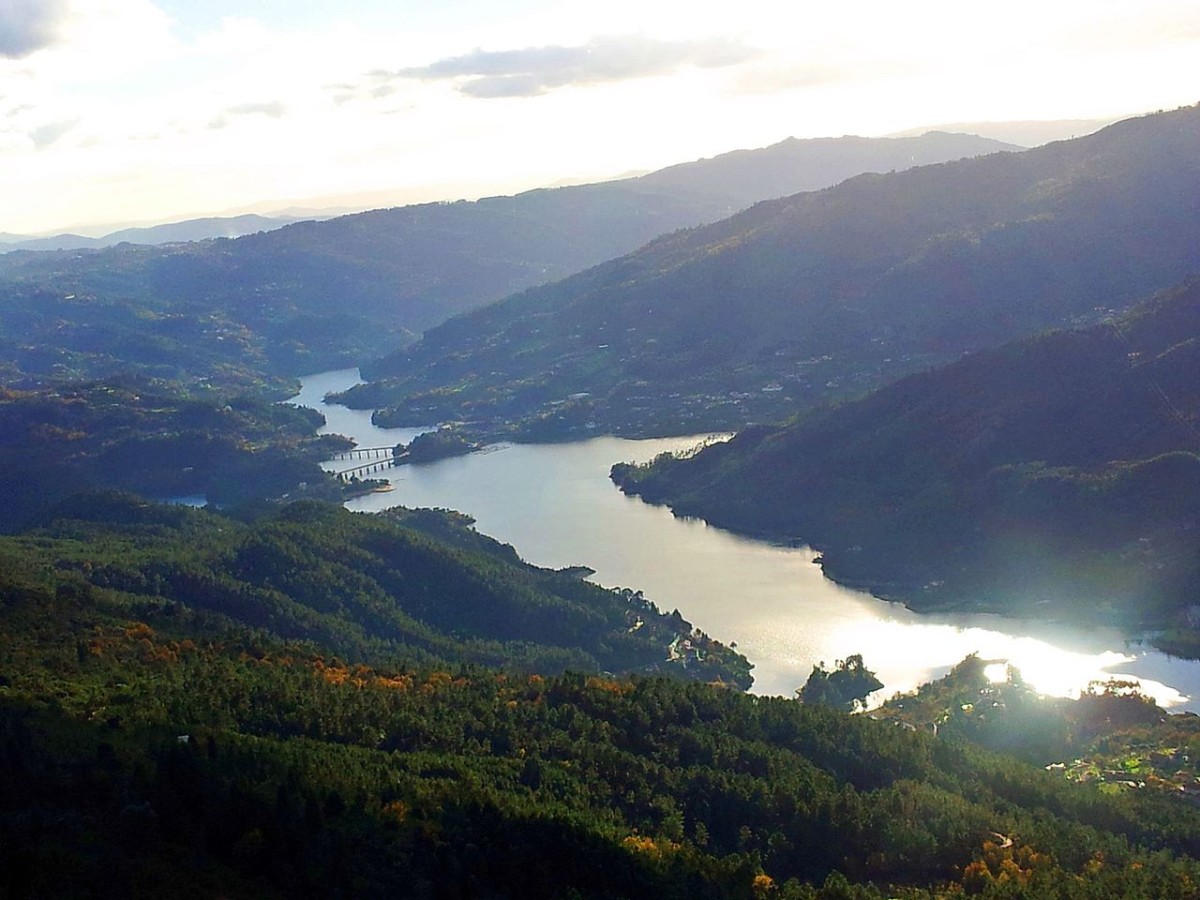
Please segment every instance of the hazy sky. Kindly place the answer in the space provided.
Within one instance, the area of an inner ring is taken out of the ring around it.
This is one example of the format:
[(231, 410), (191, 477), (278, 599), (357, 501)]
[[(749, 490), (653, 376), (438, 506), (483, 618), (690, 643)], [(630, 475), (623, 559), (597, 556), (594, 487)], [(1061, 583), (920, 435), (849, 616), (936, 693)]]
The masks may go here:
[(1105, 117), (1196, 103), (1200, 95), (1200, 4), (1190, 0), (1012, 0), (1000, 5), (926, 0), (799, 0), (546, 2), (542, 0), (262, 0), (0, 0), (0, 231), (26, 233), (84, 225), (170, 219), (332, 195), (389, 190), (394, 202), (506, 193), (567, 178), (607, 176), (772, 143), (788, 136), (878, 135), (926, 124), (960, 121)]

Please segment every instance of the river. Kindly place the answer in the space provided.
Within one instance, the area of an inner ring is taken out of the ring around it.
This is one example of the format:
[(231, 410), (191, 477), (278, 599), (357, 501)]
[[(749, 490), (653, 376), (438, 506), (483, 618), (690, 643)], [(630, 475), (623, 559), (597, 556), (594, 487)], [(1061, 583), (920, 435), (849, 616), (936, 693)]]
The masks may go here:
[[(1093, 681), (1114, 678), (1140, 681), (1144, 690), (1167, 708), (1200, 712), (1200, 663), (1175, 659), (1141, 645), (1128, 645), (1117, 630), (1066, 626), (992, 616), (927, 617), (825, 579), (809, 548), (783, 547), (734, 535), (700, 521), (674, 518), (670, 511), (621, 494), (606, 477), (614, 461), (647, 461), (659, 452), (692, 446), (703, 436), (635, 441), (605, 436), (567, 444), (501, 445), (488, 451), (425, 465), (384, 470), (395, 490), (356, 498), (345, 505), (355, 511), (377, 511), (394, 505), (452, 508), (473, 516), (480, 531), (513, 545), (524, 559), (539, 566), (587, 565), (598, 584), (640, 589), (665, 612), (677, 608), (687, 620), (719, 640), (733, 644), (755, 664), (755, 693), (790, 695), (805, 682), (814, 664), (827, 664), (859, 652), (886, 687), (875, 695), (876, 702), (940, 676), (970, 653), (1012, 662), (1030, 685), (1047, 694), (1068, 695)], [(322, 403), (325, 394), (359, 383), (358, 370), (346, 369), (306, 377), (292, 402), (318, 409), (328, 418), (324, 431), (350, 436), (362, 447), (390, 446), (409, 440), (423, 429), (381, 429), (370, 423), (370, 413)], [(327, 463), (331, 471), (358, 463)]]

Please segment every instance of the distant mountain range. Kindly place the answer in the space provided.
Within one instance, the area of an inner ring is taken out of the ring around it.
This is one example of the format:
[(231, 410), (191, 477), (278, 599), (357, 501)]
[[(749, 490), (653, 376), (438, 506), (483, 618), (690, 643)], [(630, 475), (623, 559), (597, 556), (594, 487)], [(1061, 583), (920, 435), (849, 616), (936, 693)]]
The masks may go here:
[(232, 238), (263, 231), (273, 230), (303, 219), (297, 216), (268, 216), (247, 214), (238, 216), (197, 218), (178, 222), (126, 228), (96, 238), (67, 233), (52, 236), (36, 237), (0, 233), (0, 253), (22, 250), (41, 251), (90, 249), (109, 247), (124, 242), (148, 245), (181, 242), (190, 242), (219, 237)]
[(1127, 116), (1119, 116), (1100, 119), (1036, 120), (959, 122), (929, 126), (898, 132), (890, 136), (903, 137), (926, 133), (931, 130), (967, 133), (1009, 142), (1025, 147), (1039, 146), (1052, 141), (1072, 139), (1090, 134)]
[[(19, 312), (0, 310), (0, 339), (28, 345), (43, 321), (38, 353), (64, 344), (64, 336), (54, 331), (64, 320), (69, 330), (78, 316), (51, 317), (39, 311), (69, 299), (100, 327), (115, 317), (138, 327), (123, 358), (134, 363), (146, 329), (169, 328), (162, 340), (212, 343), (213, 324), (187, 323), (171, 317), (223, 316), (220, 337), (247, 338), (274, 370), (292, 376), (381, 354), (450, 316), (625, 253), (663, 233), (718, 219), (761, 199), (828, 184), (864, 170), (885, 171), (1004, 148), (996, 142), (963, 135), (933, 134), (915, 138), (789, 141), (761, 150), (729, 154), (637, 178), (465, 202), (424, 204), (299, 223), (241, 237), (159, 247), (124, 244), (105, 249), (42, 253), (14, 252), (0, 256), (0, 289), (26, 301)], [(78, 357), (52, 362), (80, 372)], [(177, 355), (169, 347), (155, 346), (156, 357)], [(164, 318), (147, 320), (145, 310)], [(94, 334), (81, 341), (91, 348)], [(189, 344), (178, 355), (192, 355)]]
[[(800, 140), (792, 138), (760, 150), (740, 150), (650, 173), (596, 180), (573, 179), (555, 187), (573, 187), (632, 180), (672, 190), (696, 191), (703, 180), (710, 184), (705, 190), (726, 199), (729, 213), (763, 199), (824, 187), (863, 172), (896, 169), (1017, 147), (992, 138), (979, 137), (965, 129), (923, 129), (879, 139), (849, 137)], [(347, 214), (345, 210), (297, 210), (269, 216), (250, 213), (240, 215), (200, 217), (169, 223), (122, 228), (97, 237), (70, 233), (36, 236), (0, 232), (0, 253), (21, 249), (37, 251), (99, 249), (125, 242), (148, 245), (237, 237), (277, 229), (299, 221), (326, 220)]]
[(617, 466), (613, 475), (627, 491), (730, 528), (814, 544), (823, 551), (826, 574), (924, 609), (954, 606), (1037, 616), (1070, 615), (1157, 628), (1183, 623), (1200, 589), (1200, 279), (1194, 279), (1119, 316), (1085, 329), (1047, 334), (968, 357), (944, 369), (912, 376), (856, 402), (809, 412), (787, 427), (755, 428), (680, 461), (661, 460), (645, 469)]
[(658, 239), (637, 251), (552, 285), (536, 288), (432, 329), (417, 343), (367, 369), (373, 383), (346, 395), (355, 406), (389, 407), (378, 419), (387, 425), (459, 418), (496, 431), (518, 421), (517, 437), (568, 436), (593, 429), (637, 434), (699, 431), (783, 418), (802, 407), (831, 397), (856, 395), (900, 376), (1046, 327), (1085, 323), (1200, 270), (1200, 106), (1124, 121), (1087, 137), (1030, 150), (852, 178), (832, 188), (764, 202), (723, 221)]

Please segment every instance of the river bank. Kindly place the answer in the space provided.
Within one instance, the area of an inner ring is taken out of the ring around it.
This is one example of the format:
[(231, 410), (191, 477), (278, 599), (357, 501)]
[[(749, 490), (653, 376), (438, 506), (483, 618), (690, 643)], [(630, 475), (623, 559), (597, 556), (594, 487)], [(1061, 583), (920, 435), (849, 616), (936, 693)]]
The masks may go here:
[[(859, 653), (885, 684), (878, 700), (940, 677), (970, 653), (1012, 661), (1039, 690), (1063, 695), (1111, 677), (1139, 680), (1160, 703), (1177, 710), (1200, 709), (1200, 667), (1126, 641), (1120, 631), (986, 615), (919, 615), (900, 605), (833, 584), (813, 562), (817, 554), (807, 547), (778, 545), (752, 540), (623, 495), (607, 478), (614, 461), (647, 460), (664, 451), (688, 449), (704, 437), (698, 436), (637, 441), (604, 436), (567, 444), (502, 446), (499, 450), (382, 472), (395, 488), (390, 494), (359, 497), (345, 504), (352, 510), (375, 511), (398, 505), (452, 508), (471, 515), (480, 531), (513, 545), (524, 559), (544, 567), (588, 566), (596, 583), (640, 589), (663, 610), (678, 608), (683, 616), (720, 641), (734, 644), (755, 663), (755, 693), (789, 696), (807, 680), (813, 666)], [(323, 430), (352, 436), (362, 446), (394, 446), (430, 429), (383, 429), (371, 423), (370, 412), (322, 404), (323, 396), (357, 381), (354, 369), (308, 377), (295, 401), (321, 409), (329, 421)]]

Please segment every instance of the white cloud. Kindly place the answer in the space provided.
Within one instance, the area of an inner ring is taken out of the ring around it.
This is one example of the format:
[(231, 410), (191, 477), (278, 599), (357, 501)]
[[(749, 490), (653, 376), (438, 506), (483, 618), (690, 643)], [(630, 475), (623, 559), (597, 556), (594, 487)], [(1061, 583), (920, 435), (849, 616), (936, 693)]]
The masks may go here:
[(272, 101), (268, 102), (256, 102), (239, 104), (229, 107), (210, 122), (209, 129), (219, 129), (227, 127), (232, 119), (239, 117), (252, 117), (259, 116), (271, 119), (280, 119), (287, 113), (287, 105), (280, 101)]
[(735, 78), (731, 85), (732, 92), (751, 94), (771, 94), (800, 89), (827, 87), (847, 82), (861, 82), (882, 79), (892, 79), (915, 74), (916, 66), (899, 62), (849, 65), (835, 63), (831, 61), (811, 62), (789, 62), (776, 59), (761, 65), (749, 66)]
[(50, 122), (33, 129), (29, 135), (36, 149), (41, 150), (52, 145), (75, 127), (79, 123), (78, 119)]
[(268, 102), (244, 103), (229, 108), (227, 112), (231, 115), (262, 115), (271, 118), (280, 118), (286, 113), (286, 105), (279, 101), (270, 101)]
[(229, 16), (221, 19), (218, 30), (201, 33), (195, 43), (195, 49), (202, 54), (233, 56), (239, 56), (264, 50), (273, 44), (277, 37), (255, 19), (243, 16)]
[(67, 10), (60, 23), (60, 39), (42, 63), (42, 68), (53, 77), (69, 80), (90, 76), (108, 79), (120, 74), (144, 69), (167, 58), (177, 50), (178, 42), (170, 35), (170, 22), (166, 15), (149, 0), (60, 0)]
[(0, 6), (0, 58), (21, 59), (58, 42), (62, 38), (61, 31), (67, 19), (68, 0), (5, 0)]
[(468, 54), (440, 59), (428, 65), (372, 75), (429, 81), (457, 80), (459, 90), (465, 95), (477, 98), (523, 97), (538, 96), (565, 86), (585, 86), (669, 74), (683, 67), (722, 68), (745, 62), (759, 55), (757, 50), (724, 38), (687, 41), (670, 41), (640, 36), (629, 35), (595, 38), (583, 45), (569, 46), (555, 45), (496, 51), (476, 50)]

